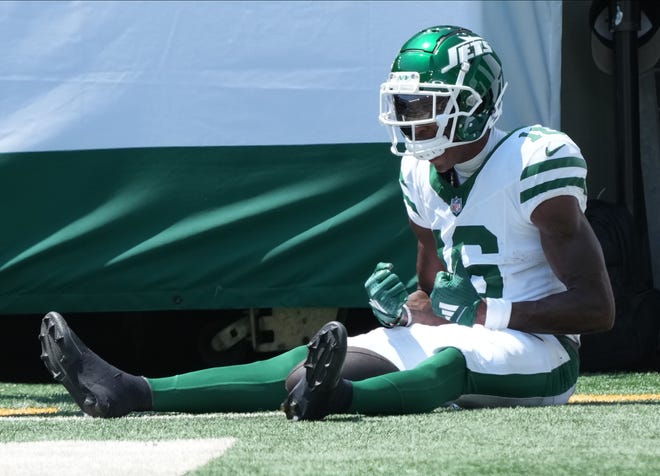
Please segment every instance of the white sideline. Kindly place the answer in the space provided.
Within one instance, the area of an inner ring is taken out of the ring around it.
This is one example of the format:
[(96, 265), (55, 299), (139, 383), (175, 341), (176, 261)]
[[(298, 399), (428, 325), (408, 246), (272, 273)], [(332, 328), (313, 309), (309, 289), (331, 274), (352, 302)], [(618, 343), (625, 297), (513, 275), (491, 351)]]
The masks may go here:
[(197, 439), (150, 441), (129, 441), (107, 440), (84, 441), (72, 440), (0, 443), (0, 474), (8, 474), (20, 476), (29, 475), (64, 475), (68, 476), (87, 475), (180, 475), (193, 470), (220, 456), (235, 443), (235, 438), (220, 438), (218, 439)]

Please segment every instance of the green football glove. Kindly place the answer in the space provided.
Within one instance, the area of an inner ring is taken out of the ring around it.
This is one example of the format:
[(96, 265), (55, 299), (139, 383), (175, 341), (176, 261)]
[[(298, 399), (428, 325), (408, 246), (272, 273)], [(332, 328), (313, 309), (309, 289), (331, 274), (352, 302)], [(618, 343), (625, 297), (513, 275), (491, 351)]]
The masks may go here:
[(401, 319), (403, 312), (403, 307), (408, 298), (408, 292), (398, 276), (392, 272), (393, 266), (391, 263), (384, 263), (380, 262), (376, 267), (373, 273), (365, 283), (365, 288), (370, 299), (369, 303), (374, 314), (382, 325), (386, 327), (393, 327), (401, 324)]
[(482, 299), (474, 287), (459, 255), (454, 257), (455, 269), (454, 274), (443, 271), (439, 272), (436, 276), (433, 290), (430, 296), (433, 310), (435, 314), (458, 324), (468, 326), (473, 326), (477, 313), (477, 308)]

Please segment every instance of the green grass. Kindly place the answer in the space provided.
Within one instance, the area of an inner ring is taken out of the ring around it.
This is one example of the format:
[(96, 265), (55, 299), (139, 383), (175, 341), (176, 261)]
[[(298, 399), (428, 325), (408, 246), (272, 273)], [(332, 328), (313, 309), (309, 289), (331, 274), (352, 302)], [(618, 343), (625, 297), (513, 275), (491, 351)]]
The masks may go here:
[[(440, 410), (424, 415), (369, 417), (354, 415), (337, 415), (320, 422), (288, 422), (280, 412), (237, 414), (182, 415), (143, 414), (112, 420), (83, 418), (62, 387), (55, 385), (0, 384), (0, 408), (58, 407), (56, 416), (0, 418), (0, 442), (75, 439), (116, 440), (155, 440), (233, 437), (238, 441), (227, 453), (199, 469), (193, 474), (323, 474), (362, 475), (366, 474), (537, 475), (649, 475), (660, 474), (660, 401), (641, 403), (572, 404), (555, 407), (476, 410)], [(660, 375), (656, 373), (632, 373), (627, 374), (585, 375), (579, 379), (577, 394), (639, 394), (660, 393)]]
[(653, 372), (651, 373), (624, 373), (602, 374), (591, 374), (583, 375), (579, 378), (576, 393), (613, 394), (631, 394), (660, 393), (660, 373)]

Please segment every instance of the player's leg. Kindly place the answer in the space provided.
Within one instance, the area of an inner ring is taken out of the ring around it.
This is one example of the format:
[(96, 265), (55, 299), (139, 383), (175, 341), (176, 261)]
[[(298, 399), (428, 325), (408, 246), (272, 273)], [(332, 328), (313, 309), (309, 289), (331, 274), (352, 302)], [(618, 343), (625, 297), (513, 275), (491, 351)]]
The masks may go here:
[(369, 414), (396, 414), (426, 412), (458, 397), (465, 387), (466, 365), (461, 352), (456, 349), (446, 348), (425, 360), (412, 370), (393, 372), (359, 381), (351, 381), (341, 377), (340, 368), (346, 353), (346, 346), (342, 343), (345, 338), (345, 330), (335, 324), (331, 329), (329, 338), (320, 340), (310, 347), (308, 356), (305, 366), (306, 374), (288, 395), (282, 406), (287, 418), (295, 420), (319, 420), (332, 413), (355, 412)]
[[(492, 331), (481, 327), (475, 328), (448, 325), (441, 328), (416, 328), (422, 334), (414, 337), (416, 330), (387, 333), (389, 350), (378, 337), (378, 331), (364, 343), (372, 342), (401, 367), (406, 368), (406, 363), (401, 360), (413, 336), (423, 354), (435, 349), (441, 349), (409, 369), (355, 382), (340, 379), (326, 387), (334, 390), (315, 394), (308, 392), (304, 394), (291, 392), (286, 403), (298, 399), (298, 408), (309, 406), (326, 409), (324, 414), (317, 412), (309, 417), (304, 412), (292, 415), (285, 407), (287, 417), (299, 419), (319, 419), (330, 413), (357, 412), (368, 414), (396, 414), (425, 412), (455, 401), (464, 406), (543, 405), (565, 403), (574, 389), (579, 364), (576, 350), (563, 338), (558, 339), (553, 336), (540, 336), (511, 331)], [(331, 368), (326, 374), (335, 375)], [(425, 347), (425, 342), (435, 343)]]
[(306, 348), (301, 346), (271, 359), (250, 364), (215, 368), (167, 378), (149, 379), (124, 372), (107, 363), (87, 347), (68, 326), (63, 317), (52, 311), (43, 318), (39, 337), (42, 345), (42, 360), (55, 379), (61, 382), (84, 412), (95, 417), (118, 417), (133, 411), (147, 411), (152, 410), (198, 412), (227, 411), (247, 411), (277, 408), (286, 394), (284, 382), (293, 367), (306, 357)]
[(408, 328), (378, 329), (367, 334), (349, 339), (349, 344), (368, 347), (393, 362), (402, 370), (413, 369), (439, 349), (448, 348), (459, 349), (464, 358), (467, 370), (465, 385), (456, 403), (465, 407), (538, 405), (561, 404), (566, 402), (574, 390), (578, 374), (579, 360), (576, 346), (569, 337), (530, 334), (508, 329), (500, 331), (491, 330), (481, 326), (469, 327), (451, 324), (434, 327), (415, 325)]
[(458, 398), (465, 391), (467, 370), (463, 354), (457, 348), (445, 348), (423, 361), (413, 369), (400, 371), (352, 383), (353, 391), (353, 398), (346, 411), (367, 414), (400, 414), (429, 412)]
[[(467, 408), (509, 406), (536, 406), (566, 403), (574, 390), (578, 375), (579, 361), (577, 350), (568, 337), (540, 336), (511, 331), (493, 331), (483, 328), (457, 328), (457, 333), (448, 327), (451, 339), (463, 348), (446, 347), (411, 369), (353, 383), (353, 400), (348, 410), (367, 414), (408, 413), (426, 412), (451, 402)], [(463, 338), (462, 334), (470, 334), (470, 339)]]
[(131, 411), (149, 410), (151, 406), (151, 391), (147, 382), (144, 378), (125, 373), (107, 363), (88, 348), (69, 327), (61, 315), (55, 312), (50, 312), (42, 320), (39, 337), (41, 344), (41, 358), (50, 374), (65, 386), (75, 401), (85, 413), (95, 417), (114, 417), (123, 415)]
[(534, 360), (539, 363), (535, 370), (519, 373), (512, 371), (505, 373), (489, 373), (488, 365), (474, 366), (467, 362), (464, 354), (456, 348), (446, 348), (425, 360), (414, 369), (397, 372), (353, 383), (353, 395), (351, 404), (345, 411), (369, 414), (398, 414), (427, 412), (451, 402), (465, 408), (527, 406), (540, 406), (566, 403), (574, 390), (578, 375), (579, 361), (576, 349), (567, 341), (561, 342), (569, 358), (559, 358), (548, 366), (557, 351), (540, 344), (536, 352), (528, 351), (514, 359), (525, 360), (528, 368), (535, 368)]
[(575, 389), (579, 371), (579, 356), (576, 344), (566, 336), (536, 335), (513, 332), (508, 335), (504, 333), (498, 333), (497, 337), (503, 341), (499, 347), (502, 351), (498, 356), (496, 351), (493, 359), (486, 365), (478, 365), (473, 355), (467, 354), (468, 368), (465, 392), (455, 403), (464, 408), (532, 406), (566, 404)]
[(287, 394), (285, 387), (286, 378), (294, 367), (305, 358), (307, 350), (304, 345), (269, 359), (246, 364), (211, 368), (170, 377), (147, 379), (153, 392), (153, 411), (177, 411), (197, 413), (212, 412), (240, 412), (278, 409), (280, 404)]
[(345, 328), (340, 323), (330, 322), (321, 328), (312, 338), (307, 346), (302, 346), (270, 359), (243, 365), (212, 368), (166, 378), (148, 379), (153, 391), (153, 410), (161, 411), (210, 412), (231, 412), (266, 410), (276, 409), (310, 367), (320, 368), (318, 362), (331, 355), (337, 355), (334, 349), (325, 356), (317, 354), (316, 349), (340, 345), (341, 359), (333, 363), (342, 377), (356, 380), (398, 370), (393, 364), (381, 356), (367, 349), (347, 347)]
[[(212, 368), (164, 378), (146, 378), (129, 374), (111, 365), (90, 350), (68, 326), (63, 317), (53, 311), (44, 317), (41, 328), (42, 360), (54, 378), (63, 384), (84, 412), (96, 417), (118, 417), (133, 411), (179, 411), (197, 413), (210, 412), (271, 410), (277, 409), (289, 390), (285, 388), (285, 380), (292, 387), (304, 373), (304, 366), (307, 348), (300, 346), (273, 358), (248, 364)], [(344, 366), (340, 369), (346, 378), (358, 379), (393, 371), (397, 368), (389, 361), (366, 349), (350, 348)]]

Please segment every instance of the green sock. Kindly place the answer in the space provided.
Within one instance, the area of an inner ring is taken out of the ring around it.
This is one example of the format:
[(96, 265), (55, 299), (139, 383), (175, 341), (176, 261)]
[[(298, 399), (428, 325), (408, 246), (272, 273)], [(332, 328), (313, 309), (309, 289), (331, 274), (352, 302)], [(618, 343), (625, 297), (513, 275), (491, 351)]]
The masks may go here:
[(300, 346), (271, 359), (246, 364), (212, 368), (169, 377), (148, 379), (153, 392), (153, 410), (158, 411), (189, 412), (194, 413), (217, 412), (235, 412), (269, 410), (276, 410), (287, 395), (284, 383), (286, 378), (295, 365), (304, 360), (307, 354), (307, 346)]
[(428, 412), (456, 399), (463, 393), (466, 383), (467, 370), (464, 355), (456, 348), (446, 348), (428, 358), (413, 369), (405, 371), (395, 372), (359, 381), (353, 382), (353, 397), (349, 411), (366, 414), (399, 414)]

